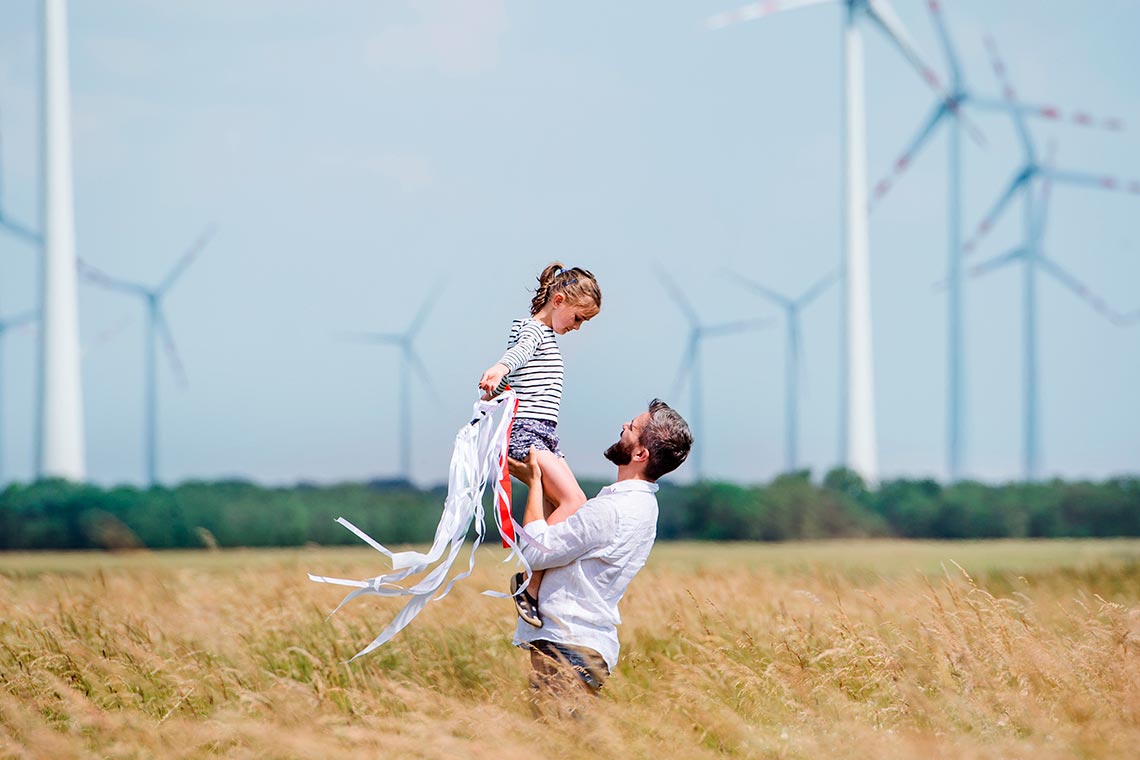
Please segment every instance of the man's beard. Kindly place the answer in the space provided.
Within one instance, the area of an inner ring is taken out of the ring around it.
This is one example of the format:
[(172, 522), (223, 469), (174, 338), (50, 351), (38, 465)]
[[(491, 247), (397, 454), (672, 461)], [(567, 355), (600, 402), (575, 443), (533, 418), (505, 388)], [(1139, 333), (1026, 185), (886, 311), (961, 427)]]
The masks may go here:
[(628, 465), (632, 459), (632, 445), (624, 446), (620, 440), (606, 449), (603, 455), (606, 459), (619, 466)]

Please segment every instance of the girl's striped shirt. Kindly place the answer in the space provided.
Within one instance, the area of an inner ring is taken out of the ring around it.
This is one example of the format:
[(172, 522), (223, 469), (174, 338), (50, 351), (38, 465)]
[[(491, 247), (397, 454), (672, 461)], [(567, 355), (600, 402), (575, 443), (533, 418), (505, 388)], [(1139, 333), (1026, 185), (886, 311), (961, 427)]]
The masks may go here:
[(517, 417), (545, 420), (557, 423), (563, 386), (564, 365), (554, 330), (541, 322), (531, 318), (513, 320), (508, 340), (508, 349), (499, 361), (510, 370), (496, 392), (501, 392), (507, 383), (517, 394), (519, 403)]

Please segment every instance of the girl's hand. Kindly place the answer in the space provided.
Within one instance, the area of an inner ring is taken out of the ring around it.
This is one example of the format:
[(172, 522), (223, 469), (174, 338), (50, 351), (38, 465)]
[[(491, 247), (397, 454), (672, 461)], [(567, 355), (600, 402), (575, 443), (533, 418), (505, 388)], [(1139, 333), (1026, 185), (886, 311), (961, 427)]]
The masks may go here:
[(503, 379), (509, 372), (508, 368), (504, 365), (500, 363), (496, 363), (486, 370), (478, 383), (478, 387), (486, 393), (484, 399), (487, 400), (493, 395)]

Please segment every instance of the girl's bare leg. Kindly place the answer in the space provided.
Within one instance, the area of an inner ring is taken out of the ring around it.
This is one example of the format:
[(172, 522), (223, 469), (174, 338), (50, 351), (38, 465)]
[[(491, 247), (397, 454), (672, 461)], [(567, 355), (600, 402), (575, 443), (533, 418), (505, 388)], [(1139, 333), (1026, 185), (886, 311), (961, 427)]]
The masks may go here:
[[(548, 524), (556, 524), (565, 520), (577, 511), (586, 501), (585, 495), (565, 460), (548, 451), (534, 451), (536, 458), (542, 472), (542, 481), (544, 500), (544, 516)], [(535, 571), (526, 590), (537, 600), (539, 596), (539, 589), (543, 572)]]

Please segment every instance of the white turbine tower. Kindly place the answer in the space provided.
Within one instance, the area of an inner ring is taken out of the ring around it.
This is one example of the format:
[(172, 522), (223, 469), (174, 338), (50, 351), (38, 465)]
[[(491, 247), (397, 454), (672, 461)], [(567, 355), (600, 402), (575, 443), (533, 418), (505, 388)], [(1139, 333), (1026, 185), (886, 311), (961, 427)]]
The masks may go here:
[(141, 298), (146, 306), (147, 322), (144, 369), (146, 450), (146, 477), (148, 485), (152, 487), (158, 484), (157, 379), (157, 343), (162, 341), (179, 382), (185, 385), (185, 374), (168, 324), (162, 310), (162, 300), (191, 263), (201, 252), (214, 234), (214, 229), (210, 225), (178, 260), (158, 286), (152, 288), (112, 277), (83, 261), (79, 261), (80, 270), (86, 279), (104, 288)]
[(840, 270), (844, 285), (841, 312), (843, 338), (841, 342), (840, 463), (860, 474), (869, 483), (877, 483), (878, 471), (873, 382), (871, 301), (870, 296), (864, 75), (861, 19), (873, 23), (901, 53), (928, 85), (939, 91), (938, 78), (922, 60), (887, 0), (763, 0), (710, 18), (707, 25), (715, 30), (740, 22), (756, 20), (782, 11), (829, 3), (843, 6), (842, 104), (843, 206), (843, 241)]
[(739, 275), (733, 274), (734, 280), (757, 295), (779, 306), (785, 313), (786, 342), (785, 375), (785, 473), (798, 471), (798, 432), (799, 388), (801, 376), (800, 359), (802, 354), (800, 320), (802, 310), (826, 290), (837, 279), (834, 273), (826, 276), (800, 295), (793, 299)]
[(690, 324), (686, 350), (682, 357), (673, 391), (674, 395), (679, 395), (685, 381), (688, 377), (691, 397), (688, 417), (694, 438), (694, 445), (691, 455), (695, 481), (704, 481), (703, 450), (709, 445), (704, 433), (703, 392), (700, 347), (702, 341), (708, 338), (735, 334), (770, 326), (773, 321), (766, 319), (747, 320), (711, 325), (704, 325), (678, 286), (663, 272), (658, 272), (658, 277)]
[(407, 483), (411, 483), (412, 441), (411, 398), (412, 371), (416, 373), (431, 395), (438, 397), (428, 371), (414, 349), (414, 340), (442, 291), (443, 287), (441, 282), (425, 301), (407, 329), (402, 333), (359, 332), (343, 334), (348, 339), (376, 345), (392, 345), (400, 348), (399, 413), (399, 428), (398, 437), (400, 470), (398, 477)]
[(43, 0), (43, 116), (44, 142), (43, 255), (40, 375), (41, 390), (38, 396), (40, 437), (36, 475), (82, 481), (86, 476), (79, 338), (79, 325), (73, 201), (67, 19), (65, 0)]

